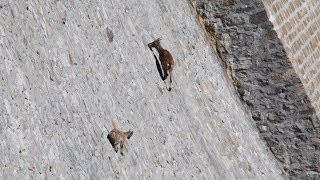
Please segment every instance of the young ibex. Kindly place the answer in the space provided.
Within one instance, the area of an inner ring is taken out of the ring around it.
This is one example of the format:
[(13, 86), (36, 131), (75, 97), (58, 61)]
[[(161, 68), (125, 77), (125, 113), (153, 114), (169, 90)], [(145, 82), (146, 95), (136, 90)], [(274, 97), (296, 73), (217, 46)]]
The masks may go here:
[(171, 91), (172, 79), (174, 63), (173, 58), (169, 51), (161, 47), (160, 42), (161, 38), (159, 38), (154, 41), (148, 44), (148, 47), (152, 50), (151, 48), (153, 47), (156, 48), (159, 54), (159, 60), (160, 60), (163, 72), (163, 76), (162, 79), (164, 82), (169, 74), (170, 76), (170, 83), (168, 91)]
[(126, 132), (122, 131), (118, 129), (117, 129), (116, 125), (114, 121), (112, 121), (112, 129), (110, 133), (109, 133), (107, 137), (112, 146), (116, 153), (117, 153), (119, 148), (118, 146), (120, 145), (120, 151), (121, 155), (124, 155), (124, 151), (127, 152), (128, 150), (128, 145), (126, 139), (131, 139), (129, 138), (133, 135), (133, 131), (130, 130)]

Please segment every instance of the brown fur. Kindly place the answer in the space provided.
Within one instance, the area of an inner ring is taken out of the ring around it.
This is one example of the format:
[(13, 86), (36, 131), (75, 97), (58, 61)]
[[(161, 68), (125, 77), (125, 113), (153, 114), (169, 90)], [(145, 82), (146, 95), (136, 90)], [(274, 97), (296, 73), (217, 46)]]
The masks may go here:
[(112, 121), (112, 128), (113, 128), (110, 133), (109, 133), (107, 137), (113, 148), (114, 148), (115, 152), (118, 152), (119, 147), (118, 147), (120, 144), (120, 151), (121, 155), (124, 155), (124, 151), (127, 152), (128, 150), (128, 145), (126, 139), (131, 139), (129, 138), (133, 135), (133, 131), (130, 130), (126, 132), (122, 131), (118, 129), (117, 129), (116, 125), (114, 121)]
[(148, 47), (151, 48), (153, 47), (156, 48), (159, 54), (159, 60), (160, 60), (163, 71), (163, 80), (165, 80), (166, 79), (169, 74), (170, 76), (170, 86), (168, 90), (170, 91), (171, 89), (172, 79), (174, 63), (173, 58), (170, 52), (162, 47), (160, 44), (160, 42), (161, 38), (159, 38), (154, 41), (148, 44)]

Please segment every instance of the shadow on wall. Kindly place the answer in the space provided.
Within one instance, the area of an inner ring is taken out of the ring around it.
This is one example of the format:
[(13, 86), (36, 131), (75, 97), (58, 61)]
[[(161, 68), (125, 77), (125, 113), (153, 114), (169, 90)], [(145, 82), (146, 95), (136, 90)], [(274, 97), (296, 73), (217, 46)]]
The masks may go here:
[(163, 74), (161, 67), (161, 66), (157, 57), (153, 51), (151, 47), (148, 48), (152, 51), (152, 52), (155, 59), (156, 66), (160, 76), (163, 81), (166, 79), (164, 77)]

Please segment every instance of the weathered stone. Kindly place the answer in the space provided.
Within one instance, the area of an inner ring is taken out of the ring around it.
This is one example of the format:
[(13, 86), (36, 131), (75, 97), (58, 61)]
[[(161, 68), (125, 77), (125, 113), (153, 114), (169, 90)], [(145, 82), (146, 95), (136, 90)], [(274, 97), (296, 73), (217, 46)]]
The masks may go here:
[(314, 137), (310, 138), (312, 142), (319, 143), (320, 145), (320, 137)]
[(233, 5), (235, 0), (222, 0), (222, 5), (228, 6)]
[(269, 40), (273, 40), (277, 38), (277, 34), (273, 29), (272, 31), (268, 31), (265, 35), (265, 37)]
[[(273, 25), (268, 19), (266, 11), (261, 0), (243, 0), (237, 1), (231, 6), (224, 6), (219, 0), (209, 1), (200, 0), (201, 3), (208, 4), (202, 7), (197, 7), (197, 11), (206, 14), (206, 21), (213, 23), (215, 28), (214, 33), (210, 33), (212, 37), (216, 39), (218, 52), (220, 56), (229, 65), (232, 78), (235, 82), (239, 94), (244, 103), (252, 110), (252, 117), (255, 121), (260, 132), (266, 140), (268, 145), (276, 155), (279, 160), (283, 162), (283, 166), (289, 174), (289, 178), (304, 178), (309, 177), (306, 166), (309, 165), (314, 167), (317, 165), (308, 157), (308, 153), (320, 154), (317, 150), (317, 146), (313, 144), (308, 148), (307, 154), (301, 146), (293, 146), (292, 143), (314, 143), (310, 138), (317, 135), (319, 125), (318, 120), (299, 77), (296, 73), (291, 63), (277, 34), (273, 29)], [(303, 161), (301, 164), (301, 174), (296, 174), (295, 165), (293, 162), (295, 157), (294, 153), (301, 153)], [(236, 21), (231, 18), (240, 17), (244, 20)], [(292, 157), (292, 161), (287, 162), (287, 155)], [(222, 16), (210, 16), (213, 12)], [(230, 37), (226, 44), (224, 37)]]
[(256, 111), (254, 113), (253, 111), (252, 117), (255, 121), (259, 121), (264, 120), (264, 118), (262, 114), (260, 112)]
[(268, 18), (267, 14), (265, 10), (262, 11), (254, 14), (249, 17), (250, 23), (254, 24), (258, 24), (270, 21), (268, 19)]
[(226, 18), (224, 21), (227, 26), (233, 26), (240, 25), (244, 23), (244, 19), (242, 17), (236, 16), (231, 18)]
[(258, 126), (260, 133), (263, 133), (268, 131), (268, 127), (264, 125), (260, 126)]
[(320, 9), (319, 1), (312, 0), (308, 1), (294, 0), (296, 1), (270, 0), (263, 0), (266, 10), (272, 22), (276, 27), (275, 29), (279, 35), (289, 56), (294, 68), (302, 81), (305, 90), (315, 108), (318, 118), (320, 118), (320, 83), (313, 83), (319, 80), (320, 68), (314, 68), (319, 67), (320, 51), (318, 34), (320, 34), (320, 30), (319, 26), (320, 22), (320, 11), (314, 11), (314, 9)]

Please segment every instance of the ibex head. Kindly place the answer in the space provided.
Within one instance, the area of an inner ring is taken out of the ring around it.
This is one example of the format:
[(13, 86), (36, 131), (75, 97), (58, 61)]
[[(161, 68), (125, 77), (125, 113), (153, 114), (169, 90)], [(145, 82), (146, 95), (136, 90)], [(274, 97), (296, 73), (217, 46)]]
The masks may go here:
[(148, 45), (149, 48), (155, 47), (156, 48), (160, 46), (160, 40), (162, 40), (162, 38), (157, 38), (157, 39), (150, 43)]
[(127, 139), (131, 139), (129, 138), (133, 135), (133, 131), (131, 131), (131, 129), (130, 130), (126, 132), (127, 138)]

